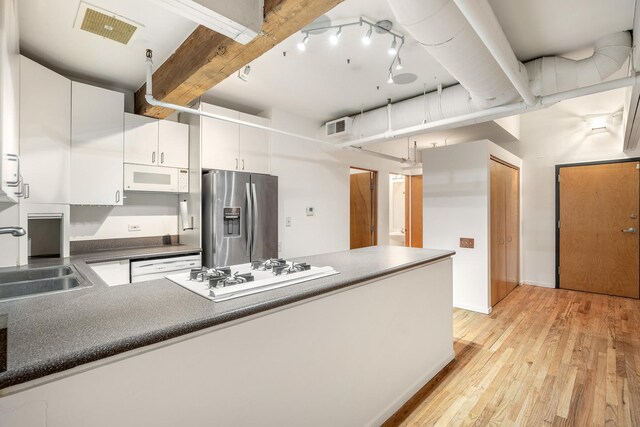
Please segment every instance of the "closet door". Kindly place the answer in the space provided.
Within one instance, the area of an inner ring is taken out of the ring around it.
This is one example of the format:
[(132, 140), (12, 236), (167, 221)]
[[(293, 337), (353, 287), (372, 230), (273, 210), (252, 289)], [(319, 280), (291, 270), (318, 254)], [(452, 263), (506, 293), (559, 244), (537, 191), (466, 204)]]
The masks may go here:
[(505, 296), (506, 292), (506, 221), (505, 217), (506, 211), (506, 189), (504, 175), (506, 166), (491, 159), (490, 164), (490, 201), (491, 249), (491, 305), (493, 306)]
[(506, 182), (505, 188), (506, 192), (506, 211), (505, 218), (506, 222), (505, 227), (506, 233), (506, 294), (510, 293), (519, 283), (519, 191), (519, 170), (503, 165), (505, 174)]

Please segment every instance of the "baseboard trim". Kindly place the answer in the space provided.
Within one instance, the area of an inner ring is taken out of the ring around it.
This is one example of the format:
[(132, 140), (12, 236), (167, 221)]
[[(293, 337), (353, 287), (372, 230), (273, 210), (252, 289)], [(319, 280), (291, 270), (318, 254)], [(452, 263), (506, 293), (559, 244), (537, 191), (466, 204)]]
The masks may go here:
[(402, 395), (381, 414), (377, 418), (372, 421), (370, 425), (383, 425), (393, 417), (398, 412), (421, 390), (440, 372), (455, 359), (455, 352), (452, 350), (450, 354), (449, 354), (443, 359), (432, 369), (427, 372)]
[(555, 288), (555, 285), (551, 283), (542, 282), (530, 281), (524, 281), (520, 283), (522, 284), (520, 285), (526, 285), (542, 287), (549, 288)]
[(491, 312), (491, 307), (483, 307), (470, 305), (454, 303), (453, 306), (456, 308), (472, 311), (484, 314), (490, 314)]

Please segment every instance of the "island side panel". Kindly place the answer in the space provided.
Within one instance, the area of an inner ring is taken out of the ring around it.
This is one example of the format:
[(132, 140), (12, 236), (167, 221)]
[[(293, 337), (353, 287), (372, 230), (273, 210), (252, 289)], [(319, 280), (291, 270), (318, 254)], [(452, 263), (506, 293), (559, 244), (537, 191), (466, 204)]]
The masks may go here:
[(379, 424), (385, 420), (453, 358), (452, 291), (452, 259), (443, 260), (277, 311), (267, 313), (263, 316), (130, 357), (14, 394), (0, 398), (0, 425), (23, 426), (24, 407), (46, 402), (46, 427), (153, 425), (157, 426), (264, 425), (344, 426)]

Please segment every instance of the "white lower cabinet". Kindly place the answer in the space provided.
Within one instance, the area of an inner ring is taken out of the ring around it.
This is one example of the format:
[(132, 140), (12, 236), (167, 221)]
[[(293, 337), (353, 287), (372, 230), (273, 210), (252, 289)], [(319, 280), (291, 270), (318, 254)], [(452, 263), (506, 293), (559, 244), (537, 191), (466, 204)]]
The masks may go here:
[(130, 283), (130, 264), (129, 260), (123, 260), (119, 261), (104, 262), (88, 264), (102, 280), (110, 286), (116, 286)]
[(124, 94), (76, 82), (72, 82), (71, 148), (71, 205), (91, 205), (112, 206), (123, 205), (124, 120)]

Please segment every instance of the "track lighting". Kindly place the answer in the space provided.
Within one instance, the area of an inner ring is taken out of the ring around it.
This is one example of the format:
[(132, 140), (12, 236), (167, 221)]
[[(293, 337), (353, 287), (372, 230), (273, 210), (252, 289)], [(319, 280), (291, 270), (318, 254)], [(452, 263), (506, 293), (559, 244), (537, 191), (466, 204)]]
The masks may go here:
[(298, 43), (297, 46), (298, 50), (303, 51), (305, 51), (307, 43), (308, 43), (309, 37), (308, 32), (303, 39), (303, 40)]
[(337, 45), (339, 41), (340, 36), (341, 36), (342, 29), (343, 28), (339, 27), (337, 32), (334, 34), (330, 36), (329, 40), (332, 45)]
[(401, 63), (401, 59), (398, 55), (397, 60), (397, 62), (395, 68), (397, 70), (402, 70), (403, 68), (402, 61)]
[(371, 43), (371, 38), (373, 29), (372, 26), (369, 26), (369, 29), (366, 34), (362, 39), (362, 43), (365, 45), (370, 45)]
[(397, 42), (395, 36), (390, 47), (388, 51), (389, 54), (394, 56), (398, 53), (397, 48)]
[(245, 82), (248, 81), (248, 77), (251, 70), (251, 69), (250, 65), (246, 65), (243, 69), (238, 71), (238, 78)]
[(394, 79), (393, 81), (394, 75), (393, 77), (393, 73), (390, 69), (389, 74), (389, 76), (387, 82), (387, 83), (392, 84), (394, 83)]

